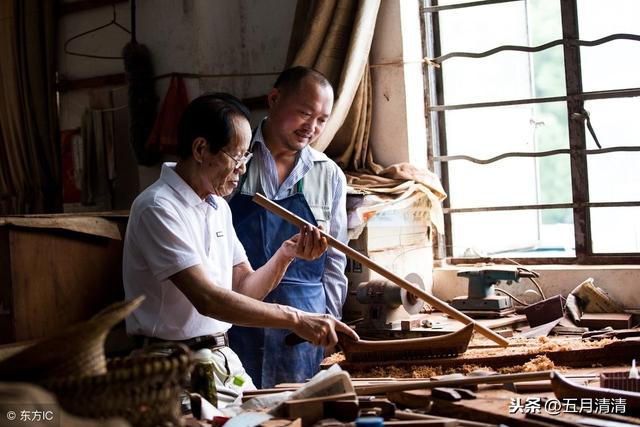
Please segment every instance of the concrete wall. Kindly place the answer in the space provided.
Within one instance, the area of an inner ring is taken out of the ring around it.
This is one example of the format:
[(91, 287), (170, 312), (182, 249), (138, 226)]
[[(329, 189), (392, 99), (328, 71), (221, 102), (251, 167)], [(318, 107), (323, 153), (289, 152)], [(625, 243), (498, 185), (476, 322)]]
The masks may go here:
[(419, 5), (419, 1), (395, 0), (383, 0), (381, 4), (373, 40), (370, 58), (373, 87), (373, 97), (371, 139), (375, 160), (384, 166), (400, 162), (410, 162), (420, 167), (427, 167), (427, 143), (424, 104), (424, 91), (421, 60), (422, 54)]
[[(296, 0), (241, 0), (237, 1), (219, 0), (161, 0), (162, 7), (158, 7), (158, 2), (139, 2), (138, 12), (139, 20), (139, 39), (148, 46), (153, 54), (156, 74), (173, 72), (238, 75), (235, 77), (214, 77), (188, 80), (190, 92), (193, 97), (205, 91), (221, 90), (230, 92), (241, 98), (263, 95), (271, 86), (276, 76), (285, 64), (286, 57), (296, 4)], [(266, 76), (245, 76), (252, 73), (273, 73)], [(159, 85), (158, 92), (163, 94), (165, 88)]]
[[(224, 91), (232, 93), (241, 98), (265, 95), (285, 63), (292, 24), (297, 0), (161, 0), (161, 1), (137, 1), (137, 40), (148, 47), (151, 53), (155, 74), (160, 75), (174, 72), (231, 76), (185, 79), (191, 99), (207, 91)], [(80, 57), (66, 54), (63, 47), (66, 41), (77, 34), (110, 22), (112, 18), (112, 6), (95, 9), (63, 16), (60, 21), (59, 56), (59, 72), (66, 79), (71, 80), (120, 73), (124, 73), (124, 61)], [(120, 56), (122, 48), (130, 39), (130, 35), (114, 24), (104, 29), (70, 42), (69, 47), (76, 52)], [(60, 122), (62, 130), (80, 127), (82, 114), (89, 103), (89, 90), (77, 90), (62, 94), (60, 98)], [(138, 174), (140, 191), (158, 178), (160, 165), (153, 167), (139, 167)], [(116, 21), (127, 28), (131, 28), (129, 2), (123, 2), (116, 5)], [(169, 78), (157, 80), (156, 93), (161, 103), (167, 90)], [(126, 92), (126, 86), (113, 86), (98, 89)], [(253, 111), (254, 125), (264, 115), (265, 111)], [(271, 73), (263, 76), (246, 76), (255, 73)]]

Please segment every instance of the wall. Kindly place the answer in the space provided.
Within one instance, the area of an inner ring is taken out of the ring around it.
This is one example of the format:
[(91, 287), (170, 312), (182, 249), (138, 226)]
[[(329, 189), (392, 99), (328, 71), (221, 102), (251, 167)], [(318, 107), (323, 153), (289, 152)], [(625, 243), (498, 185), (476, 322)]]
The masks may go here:
[(373, 87), (371, 142), (376, 161), (385, 166), (400, 162), (410, 162), (419, 167), (427, 167), (427, 146), (422, 69), (422, 48), (421, 43), (419, 1), (383, 0), (381, 4), (373, 40), (370, 58)]
[[(217, 0), (163, 0), (161, 1), (137, 1), (137, 40), (148, 47), (151, 52), (155, 76), (175, 72), (228, 76), (185, 80), (191, 98), (207, 91), (226, 91), (242, 98), (264, 95), (285, 63), (296, 0), (241, 0), (237, 1)], [(60, 74), (64, 79), (73, 80), (124, 72), (124, 59), (111, 60), (80, 57), (65, 53), (64, 44), (70, 38), (85, 31), (109, 23), (112, 18), (112, 6), (107, 6), (68, 15), (61, 17), (58, 57)], [(111, 26), (70, 42), (68, 48), (78, 52), (118, 57), (122, 48), (130, 39), (130, 35), (115, 25)], [(108, 92), (126, 96), (126, 85), (113, 85), (100, 88), (66, 92), (60, 95), (60, 129), (72, 129), (80, 126), (83, 112), (89, 106), (91, 92)], [(141, 190), (158, 178), (160, 165), (153, 167), (139, 166), (137, 176), (130, 178), (127, 189)], [(121, 2), (116, 5), (116, 22), (127, 28), (131, 28), (129, 2)], [(161, 103), (168, 87), (169, 78), (157, 80), (156, 93)], [(264, 115), (265, 111), (254, 111), (253, 118), (254, 125)], [(130, 163), (132, 153), (124, 153), (121, 162)], [(99, 210), (102, 206), (94, 206), (87, 209)], [(118, 123), (122, 127), (128, 127), (128, 123)], [(266, 75), (246, 76), (257, 73)]]
[[(297, 0), (244, 0), (236, 1), (216, 0), (163, 0), (160, 8), (157, 2), (139, 2), (138, 10), (139, 22), (138, 27), (139, 39), (148, 46), (153, 54), (156, 74), (175, 72), (206, 74), (224, 74), (230, 77), (216, 77), (188, 80), (188, 87), (192, 96), (208, 91), (227, 91), (241, 98), (265, 95), (285, 63), (291, 29)], [(158, 94), (164, 93), (167, 83), (166, 79), (158, 85)], [(271, 73), (263, 76), (246, 76), (253, 73)]]

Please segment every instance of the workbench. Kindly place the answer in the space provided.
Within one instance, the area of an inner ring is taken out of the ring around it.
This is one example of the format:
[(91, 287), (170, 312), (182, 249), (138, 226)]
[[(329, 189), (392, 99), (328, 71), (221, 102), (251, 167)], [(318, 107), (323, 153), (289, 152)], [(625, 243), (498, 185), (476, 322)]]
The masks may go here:
[[(506, 387), (499, 385), (480, 385), (475, 393), (476, 399), (464, 399), (457, 401), (450, 401), (442, 399), (430, 399), (430, 392), (426, 390), (419, 390), (391, 393), (386, 396), (399, 406), (405, 406), (412, 409), (426, 411), (431, 415), (464, 419), (493, 424), (503, 424), (511, 426), (577, 425), (587, 417), (590, 425), (607, 425), (604, 421), (615, 421), (640, 426), (640, 418), (625, 415), (620, 406), (616, 407), (612, 402), (600, 403), (593, 399), (591, 411), (587, 408), (582, 414), (576, 406), (559, 410), (555, 394), (537, 380), (536, 382), (522, 383), (523, 387), (514, 389), (513, 384)], [(628, 370), (629, 366), (611, 366), (609, 367), (570, 369), (562, 371), (565, 376), (572, 377), (572, 381), (598, 385), (598, 379), (601, 372)], [(595, 413), (599, 411), (608, 413)], [(354, 384), (358, 384), (357, 379)]]

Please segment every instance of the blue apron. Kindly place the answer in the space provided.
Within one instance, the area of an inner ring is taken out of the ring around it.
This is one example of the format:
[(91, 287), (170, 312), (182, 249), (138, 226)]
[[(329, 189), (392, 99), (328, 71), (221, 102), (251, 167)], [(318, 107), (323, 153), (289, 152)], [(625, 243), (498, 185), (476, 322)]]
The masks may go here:
[[(229, 331), (230, 346), (240, 358), (246, 371), (258, 388), (270, 388), (279, 383), (303, 382), (317, 373), (323, 356), (323, 348), (315, 346), (307, 342), (290, 347), (284, 344), (284, 337), (292, 331), (283, 329), (267, 328), (253, 328), (234, 326)], [(237, 235), (245, 249), (250, 263), (254, 269), (264, 265), (279, 248), (283, 242), (299, 232), (299, 229), (253, 202), (252, 197), (239, 192), (228, 202), (232, 211), (233, 223)], [(313, 262), (296, 258), (289, 266), (278, 286), (264, 298), (265, 302), (276, 303), (291, 306), (308, 312), (319, 313), (326, 313), (326, 300), (322, 279), (327, 252)], [(317, 224), (311, 210), (302, 193), (298, 193), (274, 202), (316, 226)]]

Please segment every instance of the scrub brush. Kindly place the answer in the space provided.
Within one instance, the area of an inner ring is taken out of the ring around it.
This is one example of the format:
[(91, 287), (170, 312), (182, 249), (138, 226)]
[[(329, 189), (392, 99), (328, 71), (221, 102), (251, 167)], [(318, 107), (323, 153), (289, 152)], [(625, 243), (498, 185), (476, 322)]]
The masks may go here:
[(636, 361), (637, 360), (633, 359), (631, 368), (629, 372), (629, 379), (640, 379), (640, 376), (636, 367)]

